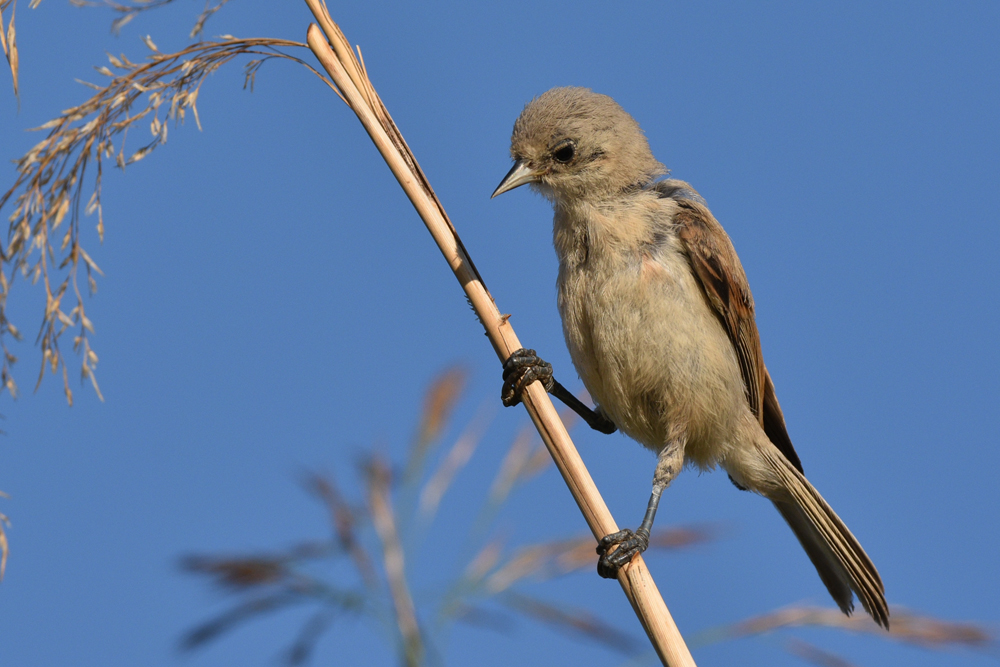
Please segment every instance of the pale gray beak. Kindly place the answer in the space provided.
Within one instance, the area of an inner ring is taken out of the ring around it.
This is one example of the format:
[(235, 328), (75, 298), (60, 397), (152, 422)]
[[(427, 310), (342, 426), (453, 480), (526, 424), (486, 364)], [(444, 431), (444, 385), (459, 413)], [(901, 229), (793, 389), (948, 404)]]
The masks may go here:
[(493, 198), (503, 193), (528, 183), (538, 182), (540, 180), (541, 172), (530, 167), (526, 160), (517, 160), (513, 166), (490, 197)]

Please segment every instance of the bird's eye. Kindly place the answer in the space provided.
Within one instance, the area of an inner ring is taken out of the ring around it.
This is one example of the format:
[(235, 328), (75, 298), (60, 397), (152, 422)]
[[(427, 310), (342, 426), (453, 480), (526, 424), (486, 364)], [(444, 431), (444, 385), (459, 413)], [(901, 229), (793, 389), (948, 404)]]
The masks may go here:
[(575, 145), (571, 142), (566, 142), (553, 151), (553, 156), (555, 160), (561, 163), (567, 163), (571, 161), (575, 154)]

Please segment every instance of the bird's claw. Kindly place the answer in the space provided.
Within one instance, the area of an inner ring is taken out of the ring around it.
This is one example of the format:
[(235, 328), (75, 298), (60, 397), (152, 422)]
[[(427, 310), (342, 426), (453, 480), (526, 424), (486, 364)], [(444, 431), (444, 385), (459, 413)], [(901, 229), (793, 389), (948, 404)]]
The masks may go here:
[[(600, 556), (597, 567), (598, 574), (604, 578), (616, 578), (620, 568), (631, 561), (634, 556), (643, 552), (648, 548), (649, 540), (649, 534), (641, 528), (637, 531), (626, 529), (607, 535), (600, 540), (596, 551)], [(617, 548), (609, 552), (613, 547)]]
[(517, 405), (521, 400), (521, 396), (523, 389), (536, 380), (542, 382), (545, 387), (546, 391), (551, 391), (554, 385), (552, 366), (537, 356), (535, 350), (521, 348), (513, 353), (503, 365), (503, 385), (501, 397), (504, 406), (509, 407)]

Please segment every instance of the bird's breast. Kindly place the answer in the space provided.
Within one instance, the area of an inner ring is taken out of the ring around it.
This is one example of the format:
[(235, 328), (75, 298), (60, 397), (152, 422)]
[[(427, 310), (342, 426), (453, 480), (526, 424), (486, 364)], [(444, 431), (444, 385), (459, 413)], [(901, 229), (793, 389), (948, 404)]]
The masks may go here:
[[(701, 440), (718, 440), (725, 423), (735, 419), (742, 399), (742, 385), (734, 351), (722, 327), (709, 308), (682, 252), (669, 239), (654, 248), (641, 246), (632, 252), (599, 252), (595, 245), (584, 263), (561, 263), (557, 296), (566, 340), (574, 365), (592, 397), (623, 432), (657, 452), (681, 426), (686, 430), (694, 452)], [(703, 463), (711, 466), (715, 457), (708, 456)]]

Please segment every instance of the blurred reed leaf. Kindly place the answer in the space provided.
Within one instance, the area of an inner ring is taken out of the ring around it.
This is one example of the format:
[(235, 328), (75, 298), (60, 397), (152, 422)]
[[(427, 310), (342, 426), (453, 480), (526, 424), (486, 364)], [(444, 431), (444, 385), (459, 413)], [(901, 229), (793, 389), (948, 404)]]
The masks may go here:
[[(9, 545), (7, 536), (5, 530), (10, 524), (8, 517), (4, 514), (0, 512), (0, 581), (4, 579), (5, 570), (9, 553)], [(9, 499), (9, 495), (0, 490), (0, 497)]]
[(468, 463), (479, 444), (496, 412), (495, 404), (483, 403), (475, 415), (455, 442), (436, 470), (424, 485), (419, 497), (418, 506), (422, 523), (432, 520), (445, 494), (459, 471)]
[(200, 647), (216, 639), (220, 636), (244, 622), (270, 612), (278, 610), (299, 602), (298, 596), (283, 593), (279, 593), (274, 595), (250, 599), (241, 603), (224, 613), (188, 631), (183, 637), (180, 644), (182, 650), (192, 650)]
[(600, 643), (618, 652), (628, 655), (633, 655), (645, 649), (644, 642), (638, 638), (620, 630), (587, 610), (545, 602), (524, 594), (509, 591), (498, 597), (500, 603), (528, 617), (541, 622), (559, 631)]
[(384, 569), (402, 641), (404, 663), (410, 667), (416, 667), (423, 663), (424, 645), (405, 569), (405, 561), (390, 493), (390, 475), (388, 463), (378, 458), (374, 458), (368, 468), (368, 493), (371, 518), (382, 544)]
[(225, 559), (196, 556), (190, 556), (182, 560), (181, 567), (187, 571), (211, 575), (219, 585), (235, 589), (240, 589), (278, 582), (286, 577), (285, 558), (251, 557), (241, 557)]
[(341, 496), (332, 478), (311, 474), (304, 479), (304, 486), (323, 501), (329, 514), (334, 534), (342, 549), (349, 553), (363, 580), (369, 589), (377, 585), (377, 576), (371, 558), (356, 535), (356, 517), (354, 512)]
[(820, 667), (856, 667), (854, 664), (835, 654), (798, 639), (792, 639), (785, 645), (788, 652), (793, 654), (805, 661)]
[[(588, 535), (566, 540), (561, 540), (526, 546), (517, 550), (491, 574), (484, 580), (484, 588), (491, 593), (499, 593), (507, 590), (516, 583), (528, 577), (540, 581), (584, 570), (596, 570), (597, 558), (594, 538)], [(707, 527), (690, 527), (686, 528), (666, 528), (655, 530), (651, 536), (649, 548), (654, 551), (658, 549), (676, 549), (707, 542), (715, 538), (715, 531)]]
[[(364, 609), (367, 603), (365, 592), (341, 588), (315, 578), (299, 567), (304, 561), (330, 557), (335, 550), (330, 543), (304, 542), (282, 553), (260, 556), (215, 557), (198, 555), (182, 558), (180, 565), (184, 571), (209, 577), (214, 584), (229, 592), (241, 595), (243, 599), (231, 608), (196, 626), (182, 637), (180, 644), (182, 650), (196, 649), (244, 623), (280, 609), (305, 605), (320, 606), (318, 613), (325, 616), (335, 611), (356, 613)], [(307, 624), (288, 653), (289, 664), (301, 664), (290, 659), (302, 660), (307, 657), (315, 640), (310, 633), (322, 631)]]
[(459, 366), (453, 366), (446, 369), (433, 380), (425, 396), (420, 422), (411, 446), (403, 478), (408, 482), (421, 475), (423, 465), (433, 446), (437, 444), (466, 383), (467, 371)]
[(328, 609), (323, 609), (314, 614), (303, 626), (297, 638), (288, 651), (285, 662), (290, 665), (299, 665), (307, 663), (311, 656), (319, 639), (329, 628), (334, 619), (334, 614)]
[[(517, 484), (522, 483), (541, 473), (552, 464), (552, 459), (534, 428), (529, 424), (523, 427), (512, 443), (491, 486), (488, 497), (488, 507), (496, 507), (503, 504), (507, 497)], [(560, 417), (567, 429), (572, 429), (579, 420), (579, 416), (571, 410), (564, 408), (558, 412)], [(590, 400), (585, 393), (583, 398)]]
[(735, 624), (709, 630), (699, 634), (694, 641), (703, 644), (757, 635), (780, 629), (803, 627), (824, 627), (869, 634), (926, 648), (964, 647), (981, 650), (996, 647), (997, 633), (980, 624), (952, 622), (914, 613), (904, 608), (893, 606), (892, 611), (892, 626), (887, 634), (865, 615), (845, 616), (836, 609), (807, 606), (794, 606), (750, 618)]

